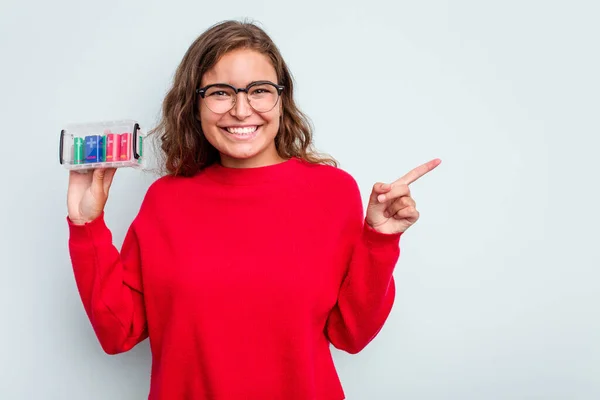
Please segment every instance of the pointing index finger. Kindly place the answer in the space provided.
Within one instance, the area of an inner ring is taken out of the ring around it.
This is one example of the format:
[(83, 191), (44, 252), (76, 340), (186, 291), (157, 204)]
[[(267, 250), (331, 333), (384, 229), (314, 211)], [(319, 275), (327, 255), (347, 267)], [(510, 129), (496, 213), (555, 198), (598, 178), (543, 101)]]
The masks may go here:
[(403, 184), (408, 185), (414, 182), (421, 177), (435, 168), (441, 163), (441, 159), (434, 159), (412, 170), (394, 182), (396, 184)]

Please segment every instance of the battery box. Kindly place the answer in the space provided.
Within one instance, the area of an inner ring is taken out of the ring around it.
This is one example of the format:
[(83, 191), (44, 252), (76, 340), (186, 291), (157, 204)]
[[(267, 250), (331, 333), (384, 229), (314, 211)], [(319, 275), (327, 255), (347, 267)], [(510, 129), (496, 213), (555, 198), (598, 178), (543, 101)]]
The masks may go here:
[(143, 151), (143, 141), (144, 135), (138, 122), (134, 120), (117, 120), (113, 121), (72, 124), (67, 125), (61, 131), (59, 145), (59, 163), (69, 170), (86, 170), (98, 168), (118, 168), (122, 167), (143, 168), (144, 164)]

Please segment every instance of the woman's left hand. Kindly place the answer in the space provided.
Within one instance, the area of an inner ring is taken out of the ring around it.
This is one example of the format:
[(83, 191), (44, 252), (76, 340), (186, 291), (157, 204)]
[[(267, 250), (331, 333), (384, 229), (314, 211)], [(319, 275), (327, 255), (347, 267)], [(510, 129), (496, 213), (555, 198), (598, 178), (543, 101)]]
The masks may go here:
[(416, 208), (416, 204), (411, 196), (409, 185), (438, 166), (442, 161), (438, 159), (434, 159), (412, 170), (397, 180), (390, 184), (384, 183), (376, 183), (373, 187), (366, 213), (366, 223), (379, 232), (389, 234), (399, 233), (403, 232), (415, 223), (419, 218), (419, 213)]

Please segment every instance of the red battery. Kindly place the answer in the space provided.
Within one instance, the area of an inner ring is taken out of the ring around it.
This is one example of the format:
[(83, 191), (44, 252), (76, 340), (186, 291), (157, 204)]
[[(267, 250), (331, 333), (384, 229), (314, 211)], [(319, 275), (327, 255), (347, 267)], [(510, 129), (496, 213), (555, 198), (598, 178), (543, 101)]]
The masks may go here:
[(122, 133), (120, 136), (120, 160), (125, 161), (127, 161), (131, 159), (132, 154), (131, 137), (131, 133)]
[(105, 141), (106, 145), (106, 150), (105, 154), (106, 156), (105, 160), (108, 162), (118, 161), (120, 158), (120, 150), (121, 146), (120, 141), (120, 135), (113, 133), (107, 133)]

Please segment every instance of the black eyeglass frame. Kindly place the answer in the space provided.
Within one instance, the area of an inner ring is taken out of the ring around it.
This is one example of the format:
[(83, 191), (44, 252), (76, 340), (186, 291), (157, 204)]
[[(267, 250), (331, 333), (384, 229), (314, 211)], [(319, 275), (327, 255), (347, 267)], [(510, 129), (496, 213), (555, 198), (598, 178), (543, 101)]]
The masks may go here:
[[(217, 83), (211, 84), (201, 88), (196, 89), (196, 93), (200, 95), (204, 100), (207, 90), (213, 87), (219, 86), (220, 87), (226, 87), (230, 88), (234, 91), (236, 95), (240, 92), (244, 92), (248, 95), (251, 88), (255, 86), (262, 85), (270, 85), (274, 87), (277, 91), (278, 95), (278, 99), (273, 106), (274, 107), (278, 102), (282, 92), (285, 88), (285, 86), (276, 84), (273, 82), (265, 80), (260, 81), (255, 81), (250, 83), (244, 88), (237, 88), (232, 85), (225, 83)], [(232, 109), (235, 104), (238, 98), (235, 98), (233, 102)]]
[(212, 87), (219, 86), (223, 86), (231, 88), (237, 94), (240, 92), (244, 92), (248, 94), (249, 89), (255, 86), (259, 85), (263, 85), (267, 84), (275, 87), (278, 93), (278, 96), (281, 96), (282, 91), (286, 88), (282, 85), (279, 85), (267, 80), (261, 81), (254, 81), (249, 84), (244, 88), (237, 88), (232, 85), (225, 83), (217, 83), (211, 84), (201, 88), (196, 89), (196, 93), (200, 95), (203, 99), (204, 98), (208, 89)]

